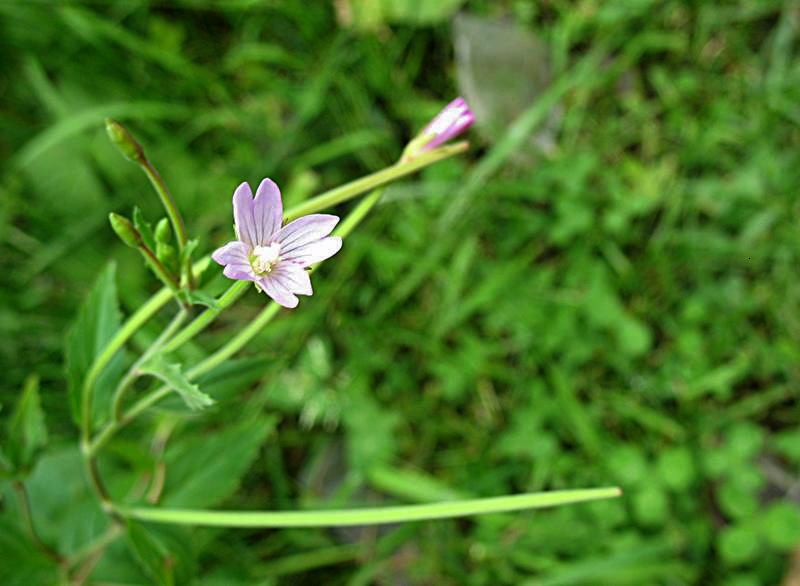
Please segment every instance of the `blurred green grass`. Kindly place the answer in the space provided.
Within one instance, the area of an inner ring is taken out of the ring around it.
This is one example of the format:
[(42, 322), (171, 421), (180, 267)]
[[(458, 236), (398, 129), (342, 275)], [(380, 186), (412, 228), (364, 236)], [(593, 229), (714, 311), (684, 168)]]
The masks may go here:
[[(470, 160), (447, 161), (389, 190), (382, 205), (315, 280), (315, 296), (271, 325), (232, 368), (211, 373), (203, 385), (220, 403), (207, 417), (179, 424), (167, 414), (134, 428), (112, 447), (107, 469), (119, 472), (117, 491), (126, 489), (124, 472), (146, 468), (151, 458), (142, 440), (154, 428), (168, 438), (166, 500), (180, 505), (278, 508), (391, 499), (418, 501), (615, 483), (626, 490), (623, 500), (531, 514), (415, 525), (381, 531), (175, 532), (163, 537), (202, 574), (200, 584), (297, 583), (366, 584), (778, 584), (800, 539), (798, 388), (800, 357), (800, 234), (797, 223), (800, 176), (800, 9), (791, 1), (537, 1), (463, 2), (462, 11), (508, 22), (536, 34), (548, 50), (553, 82), (506, 130), (478, 134)], [(0, 76), (0, 268), (0, 352), (3, 416), (30, 372), (39, 373), (52, 444), (75, 442), (66, 402), (62, 352), (64, 331), (107, 259), (118, 259), (121, 302), (127, 314), (155, 288), (135, 254), (114, 240), (105, 216), (139, 204), (152, 219), (160, 212), (143, 176), (112, 149), (101, 127), (104, 116), (119, 117), (138, 135), (168, 181), (204, 251), (228, 239), (231, 192), (237, 183), (272, 176), (291, 203), (392, 162), (407, 138), (458, 91), (450, 20), (458, 2), (182, 2), (123, 1), (108, 3), (0, 3), (0, 49), (6, 75)], [(72, 453), (53, 449), (30, 482), (47, 536), (68, 550), (83, 541), (68, 531), (99, 511), (66, 489)], [(188, 363), (219, 343), (264, 302), (253, 292), (182, 356)], [(144, 583), (123, 547), (113, 546), (94, 573), (95, 580)], [(216, 463), (220, 484), (198, 492), (191, 459)], [(552, 148), (537, 152), (528, 136), (554, 123)], [(154, 339), (155, 325), (134, 339), (139, 348)], [(266, 435), (273, 421), (260, 413), (279, 413), (278, 433)], [(546, 119), (555, 103), (561, 116)]]

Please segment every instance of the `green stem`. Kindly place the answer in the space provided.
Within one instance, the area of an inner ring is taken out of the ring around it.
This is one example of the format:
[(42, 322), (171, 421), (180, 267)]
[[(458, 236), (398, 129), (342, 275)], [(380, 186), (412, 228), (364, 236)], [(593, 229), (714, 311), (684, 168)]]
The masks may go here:
[(80, 563), (85, 559), (93, 556), (102, 551), (116, 539), (123, 532), (123, 528), (117, 521), (112, 521), (111, 526), (95, 540), (83, 547), (71, 556), (67, 561), (68, 565), (72, 567)]
[(84, 380), (81, 397), (81, 423), (82, 439), (84, 443), (88, 443), (91, 432), (91, 418), (92, 394), (96, 380), (114, 356), (137, 330), (145, 324), (171, 297), (170, 289), (164, 288), (154, 295), (131, 316), (116, 333), (110, 342), (94, 360)]
[(185, 247), (188, 240), (183, 219), (173, 197), (167, 187), (163, 179), (159, 173), (149, 160), (145, 158), (141, 163), (141, 167), (147, 176), (158, 195), (166, 211), (175, 232), (180, 251)]
[(205, 510), (122, 507), (117, 510), (122, 516), (150, 522), (197, 526), (251, 528), (322, 527), (359, 526), (442, 519), (543, 508), (620, 497), (621, 491), (616, 487), (557, 491), (426, 504), (343, 510), (319, 511), (212, 511)]
[(461, 142), (451, 145), (447, 145), (424, 153), (411, 161), (401, 162), (326, 192), (302, 203), (285, 212), (285, 219), (288, 221), (304, 215), (328, 208), (348, 200), (360, 194), (379, 187), (441, 160), (463, 152), (468, 148), (468, 142)]
[[(242, 348), (270, 322), (282, 307), (277, 302), (271, 302), (258, 315), (255, 319), (218, 350), (187, 371), (186, 376), (190, 381), (195, 379), (225, 361)], [(122, 421), (126, 423), (136, 417), (148, 408), (170, 394), (171, 390), (168, 386), (163, 386), (135, 403), (125, 415)]]
[(350, 234), (364, 218), (367, 214), (378, 201), (383, 194), (384, 188), (375, 190), (363, 199), (359, 203), (346, 217), (337, 227), (337, 229), (332, 234), (343, 238)]
[[(187, 244), (188, 240), (184, 221), (174, 199), (162, 177), (157, 170), (147, 158), (144, 156), (141, 162), (141, 166), (159, 197), (166, 211), (175, 232), (178, 245), (178, 254), (179, 258), (183, 257), (182, 253)], [(186, 284), (190, 290), (194, 288), (194, 275), (191, 264), (191, 258), (187, 255), (185, 266), (181, 266), (179, 272), (186, 277)]]
[[(91, 415), (92, 395), (97, 378), (113, 357), (133, 335), (140, 328), (162, 308), (172, 297), (171, 291), (167, 288), (163, 288), (155, 294), (133, 314), (127, 320), (117, 332), (109, 343), (94, 360), (84, 380), (81, 392), (81, 437), (85, 450), (88, 445), (91, 433)], [(204, 258), (194, 264), (192, 270), (196, 273), (202, 272), (210, 262), (210, 258)]]
[(143, 244), (138, 248), (159, 279), (176, 295), (180, 288), (180, 283), (172, 273), (167, 269), (150, 248)]
[(207, 309), (193, 320), (193, 321), (166, 343), (164, 347), (164, 352), (172, 352), (198, 334), (214, 321), (219, 314), (237, 300), (250, 288), (250, 281), (235, 281), (217, 300), (217, 308), (213, 309), (211, 308)]
[(188, 314), (188, 310), (182, 307), (159, 336), (130, 368), (118, 385), (114, 393), (112, 401), (112, 415), (113, 419), (118, 420), (122, 418), (122, 407), (125, 395), (132, 384), (140, 375), (139, 367), (154, 354), (161, 349), (185, 320)]

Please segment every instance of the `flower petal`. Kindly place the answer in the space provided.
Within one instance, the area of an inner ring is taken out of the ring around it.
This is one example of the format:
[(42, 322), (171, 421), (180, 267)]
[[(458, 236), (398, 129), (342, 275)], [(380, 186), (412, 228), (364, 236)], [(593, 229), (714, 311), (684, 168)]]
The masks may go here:
[(309, 273), (299, 265), (291, 263), (282, 263), (277, 266), (275, 270), (270, 274), (270, 278), (276, 279), (280, 285), (294, 294), (305, 295), (312, 295), (313, 291)]
[(297, 307), (299, 300), (292, 292), (287, 289), (279, 282), (270, 275), (257, 281), (266, 294), (282, 306), (289, 308)]
[(239, 240), (251, 246), (255, 246), (259, 244), (257, 238), (258, 234), (253, 213), (254, 203), (252, 197), (252, 192), (250, 187), (245, 181), (236, 188), (233, 197), (233, 205), (236, 235)]
[(224, 275), (231, 279), (246, 280), (256, 280), (257, 278), (253, 272), (248, 256), (250, 251), (250, 246), (240, 241), (232, 241), (215, 251), (212, 255), (212, 259), (216, 262), (225, 266)]
[(227, 277), (231, 279), (240, 280), (257, 281), (259, 277), (251, 271), (247, 270), (242, 270), (239, 266), (229, 265), (223, 269), (223, 274)]
[(289, 253), (299, 247), (328, 236), (339, 221), (339, 217), (334, 215), (324, 214), (312, 214), (296, 219), (285, 226), (275, 235), (275, 239), (281, 246), (282, 255)]
[(330, 257), (337, 253), (342, 248), (342, 239), (339, 237), (326, 237), (292, 249), (288, 254), (281, 250), (281, 260), (289, 261), (297, 264), (302, 267), (317, 263)]
[(270, 178), (264, 178), (257, 189), (253, 207), (253, 215), (256, 232), (257, 244), (266, 245), (271, 241), (273, 237), (280, 229), (282, 221), (283, 209), (280, 189)]
[(229, 242), (220, 248), (213, 252), (211, 256), (214, 261), (221, 265), (234, 264), (242, 262), (249, 264), (248, 255), (251, 247), (241, 241), (238, 240)]
[(420, 134), (431, 134), (432, 138), (428, 143), (421, 147), (422, 151), (430, 150), (437, 147), (447, 141), (461, 133), (474, 122), (475, 118), (473, 113), (464, 99), (460, 97), (454, 100), (450, 103), (438, 114), (431, 121)]

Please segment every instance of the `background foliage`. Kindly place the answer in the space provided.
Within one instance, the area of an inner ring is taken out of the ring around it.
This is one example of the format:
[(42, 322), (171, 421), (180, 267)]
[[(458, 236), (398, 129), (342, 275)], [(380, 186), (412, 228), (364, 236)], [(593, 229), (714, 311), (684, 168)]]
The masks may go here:
[[(238, 181), (274, 177), (291, 203), (391, 163), (414, 132), (461, 88), (469, 93), (485, 125), (473, 134), (472, 160), (446, 161), (388, 190), (384, 202), (315, 279), (315, 295), (271, 324), (233, 364), (218, 367), (199, 383), (218, 403), (203, 416), (176, 416), (178, 401), (133, 427), (113, 443), (101, 463), (116, 498), (197, 507), (274, 508), (414, 501), (615, 483), (626, 489), (624, 499), (545, 512), (362, 530), (211, 531), (137, 526), (113, 541), (88, 578), (89, 583), (138, 584), (196, 579), (196, 584), (721, 584), (739, 586), (780, 583), (800, 538), (800, 433), (796, 400), (800, 371), (800, 233), (797, 228), (800, 175), (800, 10), (794, 1), (401, 1), (271, 2), (188, 0), (166, 3), (128, 0), (106, 3), (0, 2), (0, 158), (3, 162), (0, 204), (0, 363), (4, 382), (0, 395), (8, 433), (33, 437), (33, 449), (49, 437), (44, 453), (5, 454), (33, 467), (26, 482), (42, 538), (64, 555), (74, 555), (108, 523), (84, 486), (66, 392), (64, 332), (108, 260), (115, 258), (121, 310), (127, 315), (155, 289), (135, 253), (115, 240), (105, 216), (138, 205), (156, 219), (159, 206), (139, 170), (115, 153), (101, 129), (105, 115), (123, 119), (139, 136), (173, 190), (204, 252), (230, 235), (230, 194)], [(6, 489), (0, 516), (0, 580), (5, 584), (53, 583), (55, 567), (26, 540), (14, 492)], [(189, 365), (259, 310), (265, 299), (252, 292), (180, 356)], [(477, 39), (463, 14), (500, 21), (525, 32)], [(25, 386), (24, 410), (42, 403), (46, 420), (22, 431), (11, 414)], [(478, 56), (456, 65), (453, 38)], [(133, 340), (142, 349), (158, 334), (155, 322)], [(147, 482), (163, 471), (163, 491), (153, 493)], [(167, 577), (159, 556), (171, 559)]]

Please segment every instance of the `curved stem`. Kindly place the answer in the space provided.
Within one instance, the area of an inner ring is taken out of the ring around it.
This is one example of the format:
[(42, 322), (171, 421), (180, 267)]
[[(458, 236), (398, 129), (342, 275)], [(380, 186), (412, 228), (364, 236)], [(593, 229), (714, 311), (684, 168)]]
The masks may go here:
[(161, 334), (142, 355), (130, 368), (118, 385), (114, 393), (112, 401), (112, 415), (113, 419), (118, 420), (122, 418), (122, 406), (125, 394), (135, 380), (140, 376), (139, 367), (148, 359), (161, 349), (185, 320), (188, 315), (188, 310), (182, 306)]
[[(183, 252), (187, 245), (188, 239), (184, 221), (177, 205), (165, 182), (157, 170), (147, 158), (144, 156), (140, 162), (141, 167), (147, 176), (160, 199), (166, 211), (175, 232), (178, 245), (179, 258), (183, 258)], [(190, 289), (194, 289), (194, 274), (192, 270), (190, 255), (186, 255), (185, 266), (179, 267), (179, 273), (185, 276), (185, 284)]]
[(188, 239), (183, 219), (173, 197), (170, 192), (165, 182), (157, 170), (146, 157), (141, 163), (141, 167), (147, 176), (158, 195), (166, 211), (175, 232), (180, 251), (185, 247)]
[(168, 302), (172, 295), (170, 289), (164, 288), (159, 291), (143, 305), (125, 322), (99, 356), (95, 358), (84, 380), (81, 396), (81, 435), (84, 442), (88, 442), (91, 432), (91, 410), (93, 389), (98, 377), (114, 356), (124, 345), (136, 331), (140, 328)]
[(617, 486), (591, 489), (554, 491), (426, 504), (343, 510), (319, 511), (221, 511), (122, 507), (117, 510), (123, 516), (151, 522), (198, 526), (251, 528), (310, 527), (335, 527), (372, 525), (441, 519), (543, 508), (618, 497), (622, 494)]

